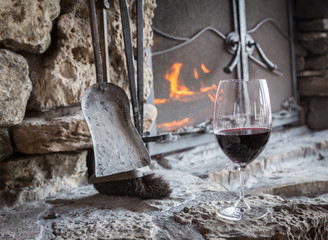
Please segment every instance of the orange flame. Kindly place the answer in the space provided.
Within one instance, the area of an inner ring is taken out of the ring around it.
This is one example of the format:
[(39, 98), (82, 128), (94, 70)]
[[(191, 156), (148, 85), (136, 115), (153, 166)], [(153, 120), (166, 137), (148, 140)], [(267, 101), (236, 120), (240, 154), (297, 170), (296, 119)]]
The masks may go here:
[(189, 122), (190, 120), (189, 118), (185, 118), (182, 120), (178, 121), (174, 121), (167, 123), (159, 124), (158, 123), (157, 128), (166, 127), (170, 132), (175, 130)]
[(209, 73), (210, 72), (209, 68), (208, 70), (204, 64), (201, 64), (201, 67), (204, 73)]
[(198, 79), (199, 76), (198, 75), (197, 69), (195, 67), (194, 69), (194, 75), (195, 79)]
[[(207, 97), (213, 102), (215, 102), (215, 97), (217, 86), (215, 83), (210, 86), (204, 86), (204, 82), (200, 78), (202, 77), (195, 66), (193, 69), (194, 79), (198, 80), (201, 86), (198, 91), (193, 91), (184, 85), (183, 79), (179, 76), (183, 65), (184, 64), (176, 62), (167, 71), (164, 78), (170, 82), (170, 94), (168, 99), (155, 99), (154, 102), (156, 105), (163, 104), (167, 103), (171, 101), (188, 102), (196, 100), (203, 97)], [(171, 122), (159, 124), (158, 123), (157, 128), (165, 128), (171, 132), (176, 130), (183, 126), (192, 122), (189, 118), (185, 118), (179, 121), (176, 120)], [(203, 63), (200, 66), (203, 73), (207, 74), (211, 72)]]
[(194, 94), (194, 92), (189, 90), (186, 86), (182, 85), (184, 84), (179, 84), (179, 82), (181, 83), (181, 79), (179, 79), (180, 72), (181, 68), (183, 65), (182, 63), (174, 63), (172, 67), (168, 70), (165, 77), (170, 83), (170, 90), (171, 90), (170, 94), (170, 98), (180, 99), (180, 96), (185, 96)]
[(154, 104), (156, 105), (161, 104), (165, 104), (163, 103), (169, 102), (169, 99), (154, 99)]
[(214, 84), (212, 84), (212, 86), (206, 87), (202, 87), (201, 86), (200, 91), (204, 93), (206, 92), (210, 92), (208, 91), (214, 90), (214, 92), (217, 88), (218, 87)]

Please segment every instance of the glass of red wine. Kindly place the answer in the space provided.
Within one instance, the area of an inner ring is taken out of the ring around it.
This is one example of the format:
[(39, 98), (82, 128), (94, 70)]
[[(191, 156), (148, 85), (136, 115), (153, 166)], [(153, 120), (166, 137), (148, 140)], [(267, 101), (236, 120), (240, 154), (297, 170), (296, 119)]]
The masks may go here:
[(258, 219), (267, 215), (267, 209), (259, 206), (251, 206), (244, 200), (244, 174), (246, 166), (258, 157), (268, 142), (272, 126), (272, 117), (269, 93), (266, 80), (262, 79), (246, 80), (236, 80), (226, 80), (220, 81), (217, 91), (214, 108), (213, 125), (213, 129), (218, 143), (222, 150), (229, 159), (239, 167), (240, 173), (240, 194), (239, 199), (234, 205), (222, 207), (218, 212), (219, 217), (224, 219), (237, 221)]

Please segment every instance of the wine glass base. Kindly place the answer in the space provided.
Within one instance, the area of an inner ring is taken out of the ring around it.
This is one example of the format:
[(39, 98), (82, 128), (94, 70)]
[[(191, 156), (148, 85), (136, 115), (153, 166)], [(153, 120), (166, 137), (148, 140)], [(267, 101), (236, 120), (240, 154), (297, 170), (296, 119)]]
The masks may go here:
[(226, 220), (237, 221), (246, 221), (259, 219), (263, 218), (268, 214), (268, 210), (267, 209), (262, 207), (242, 208), (237, 207), (233, 206), (225, 206), (220, 209), (217, 213), (219, 217)]

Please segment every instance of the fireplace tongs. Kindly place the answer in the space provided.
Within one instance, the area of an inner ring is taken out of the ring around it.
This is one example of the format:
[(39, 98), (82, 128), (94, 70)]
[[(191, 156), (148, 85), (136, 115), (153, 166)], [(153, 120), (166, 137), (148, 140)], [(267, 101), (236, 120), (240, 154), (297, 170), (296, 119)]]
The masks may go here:
[(150, 157), (141, 137), (143, 133), (143, 22), (143, 0), (137, 0), (137, 83), (138, 87), (136, 90), (135, 71), (133, 61), (133, 52), (128, 10), (126, 0), (120, 0), (120, 7), (128, 74), (130, 86), (130, 93), (134, 123), (134, 127), (130, 118), (130, 104), (127, 96), (124, 90), (114, 84), (110, 83), (109, 65), (110, 66), (108, 49), (107, 10), (110, 6), (107, 0), (97, 0), (97, 7), (103, 12), (100, 14), (101, 24), (101, 37), (99, 37), (99, 30), (97, 22), (96, 0), (89, 0), (89, 6), (91, 29), (96, 69), (96, 75), (97, 83), (91, 86), (84, 94), (82, 98), (82, 110), (88, 125), (93, 143), (94, 154), (95, 158), (94, 165), (95, 173), (90, 178), (90, 183), (113, 181), (141, 177), (142, 173), (138, 169), (150, 165)]

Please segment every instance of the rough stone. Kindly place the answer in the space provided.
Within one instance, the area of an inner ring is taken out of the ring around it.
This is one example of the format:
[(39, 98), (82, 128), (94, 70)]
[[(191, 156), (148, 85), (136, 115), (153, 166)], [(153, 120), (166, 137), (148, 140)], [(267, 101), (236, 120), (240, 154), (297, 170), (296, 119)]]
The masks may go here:
[(306, 240), (317, 239), (325, 239), (328, 234), (328, 202), (319, 200), (306, 201), (294, 200), (287, 201), (279, 197), (275, 197), (270, 195), (265, 195), (257, 197), (253, 197), (249, 199), (250, 205), (265, 205), (271, 209), (271, 215), (259, 220), (254, 220), (250, 223), (222, 221), (215, 212), (222, 206), (232, 203), (226, 202), (203, 203), (190, 207), (186, 207), (181, 211), (174, 215), (174, 219), (181, 224), (193, 224), (205, 239), (232, 239), (236, 240), (249, 239), (275, 239), (279, 240), (292, 239), (302, 239)]
[(80, 186), (86, 183), (87, 179), (86, 168), (86, 163), (87, 151), (72, 153), (63, 153), (29, 156), (13, 156), (7, 161), (0, 163), (0, 199), (1, 197), (0, 207), (8, 207), (30, 201), (44, 198), (55, 194), (58, 192)]
[(320, 18), (322, 19), (308, 20), (310, 21), (301, 20), (297, 21), (297, 29), (302, 32), (316, 32), (327, 31), (328, 29), (328, 18)]
[(324, 69), (328, 68), (328, 55), (323, 55), (325, 56), (321, 56), (314, 58), (310, 58), (306, 59), (305, 64), (305, 69), (317, 70)]
[(296, 57), (303, 57), (307, 56), (308, 53), (307, 52), (298, 42), (295, 42), (295, 51)]
[(6, 47), (16, 51), (25, 51), (31, 53), (42, 53), (49, 47), (51, 40), (51, 32), (54, 19), (60, 14), (60, 0), (43, 0), (41, 1), (28, 0), (24, 1), (2, 1), (0, 11), (0, 22), (2, 23), (0, 26), (0, 43)]
[(328, 98), (326, 97), (321, 98), (317, 97), (318, 98), (311, 97), (313, 98), (308, 99), (308, 106), (307, 121), (308, 127), (314, 130), (320, 130), (327, 129), (328, 127), (328, 120), (327, 122), (328, 114)]
[(297, 71), (301, 71), (304, 70), (305, 66), (305, 62), (304, 57), (297, 57), (296, 60), (296, 69)]
[(328, 33), (324, 32), (320, 32), (322, 33), (299, 33), (296, 35), (296, 39), (299, 40), (300, 44), (304, 47), (303, 48), (310, 52), (314, 54), (320, 55), (324, 55), (328, 53)]
[(157, 117), (157, 109), (154, 105), (150, 104), (144, 104), (144, 118), (143, 125), (144, 131), (150, 131)]
[(16, 240), (39, 239), (37, 238), (40, 233), (40, 226), (38, 222), (39, 215), (43, 212), (48, 208), (48, 204), (41, 202), (34, 202), (30, 203), (27, 203), (16, 208), (14, 212), (10, 210), (5, 211), (1, 214), (0, 227), (0, 238), (3, 240), (15, 239)]
[(1, 129), (0, 127), (0, 162), (11, 155), (12, 155), (13, 151), (13, 146), (12, 148), (11, 141), (9, 135), (8, 130), (3, 128)]
[(79, 102), (83, 93), (91, 84), (95, 83), (95, 73), (94, 64), (90, 31), (88, 19), (81, 18), (73, 13), (69, 13), (60, 16), (56, 25), (56, 30), (58, 33), (58, 39), (53, 50), (44, 56), (33, 56), (28, 59), (31, 73), (30, 76), (33, 83), (33, 90), (31, 94), (31, 100), (28, 106), (29, 109), (39, 110), (43, 111), (58, 106), (65, 106)]
[(307, 78), (300, 78), (298, 79), (299, 89), (299, 94), (302, 96), (328, 96), (328, 78), (324, 77), (309, 77)]
[[(87, 1), (85, 0), (79, 0), (77, 1), (66, 1), (62, 3), (65, 8), (55, 27), (57, 34), (56, 45), (55, 43), (47, 55), (39, 56), (34, 56), (29, 58), (29, 63), (31, 67), (31, 79), (33, 82), (34, 88), (32, 93), (31, 102), (28, 107), (35, 110), (42, 111), (59, 106), (66, 106), (75, 103), (80, 102), (83, 92), (96, 81), (91, 37)], [(115, 1), (111, 8), (108, 10), (109, 26), (109, 45), (111, 66), (110, 67), (111, 82), (123, 88), (129, 96), (129, 82), (127, 76), (123, 38), (120, 16), (119, 2)], [(152, 43), (151, 21), (156, 4), (151, 0), (145, 1), (144, 23), (144, 49), (149, 48)], [(144, 80), (144, 92), (145, 100), (149, 96), (152, 80), (152, 72), (147, 60), (147, 55), (145, 51)], [(135, 1), (129, 1), (131, 22), (135, 22), (136, 17), (133, 8)], [(136, 43), (135, 25), (131, 24), (134, 47)]]
[[(60, 108), (41, 113), (30, 114), (18, 125), (11, 128), (12, 137), (15, 144), (15, 151), (28, 154), (40, 154), (56, 152), (63, 152), (79, 150), (93, 147), (90, 133), (87, 124), (79, 106), (72, 107)], [(157, 116), (157, 110), (155, 106), (149, 104), (145, 104), (144, 113), (144, 132), (149, 131)], [(8, 154), (13, 150), (8, 147), (10, 143), (9, 135), (8, 137), (8, 143), (2, 147)], [(1, 140), (0, 142), (0, 160), (1, 158)]]
[(40, 114), (32, 117), (26, 117), (21, 124), (12, 128), (12, 134), (16, 147), (16, 151), (28, 154), (40, 154), (56, 152), (74, 151), (80, 149), (92, 148), (92, 143), (90, 133), (87, 124), (79, 107), (73, 108), (61, 109)]
[(321, 70), (307, 70), (298, 72), (297, 75), (299, 77), (328, 77), (328, 69), (323, 69)]
[(0, 52), (0, 110), (1, 108), (0, 117), (0, 127), (8, 127), (13, 125), (18, 124), (23, 120), (25, 113), (26, 105), (32, 89), (32, 84), (29, 78), (29, 69), (26, 60), (22, 56), (7, 50), (1, 49)]

